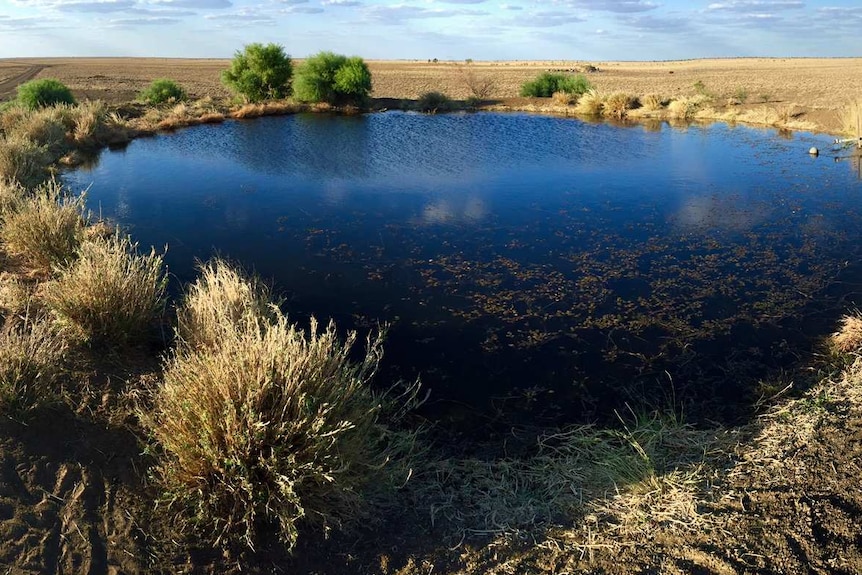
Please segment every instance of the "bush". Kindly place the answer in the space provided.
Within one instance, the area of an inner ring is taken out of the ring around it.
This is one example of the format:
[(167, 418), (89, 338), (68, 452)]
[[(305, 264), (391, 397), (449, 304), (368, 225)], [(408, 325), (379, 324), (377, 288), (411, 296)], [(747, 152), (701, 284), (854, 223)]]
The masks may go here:
[(56, 393), (55, 387), (62, 373), (62, 365), (67, 347), (48, 321), (41, 319), (32, 320), (25, 317), (23, 321), (7, 322), (0, 334), (0, 413), (15, 415), (35, 407)]
[(58, 321), (74, 338), (93, 343), (121, 346), (142, 335), (163, 310), (166, 279), (162, 258), (152, 250), (146, 256), (137, 253), (137, 244), (133, 244), (128, 237), (116, 233), (106, 237), (95, 237), (82, 243), (75, 261), (60, 268), (61, 274), (58, 279), (48, 283), (45, 288), (45, 302)]
[(664, 105), (664, 100), (660, 95), (652, 93), (654, 94), (648, 94), (642, 98), (641, 102), (644, 109), (648, 111), (655, 111), (660, 110)]
[(3, 214), (3, 224), (0, 228), (0, 237), (7, 251), (24, 259), (26, 263), (43, 272), (50, 272), (53, 267), (66, 263), (74, 258), (83, 238), (85, 223), (82, 213), (84, 205), (83, 196), (73, 197), (66, 193), (58, 182), (52, 180), (39, 187), (33, 194), (24, 196), (7, 213)]
[(439, 111), (446, 111), (450, 109), (452, 105), (451, 100), (444, 94), (434, 91), (424, 93), (420, 96), (417, 102), (417, 105), (420, 111), (427, 113), (433, 114)]
[[(380, 336), (368, 340), (363, 358), (356, 364), (349, 360), (357, 335), (352, 331), (341, 344), (331, 323), (322, 331), (313, 319), (307, 332), (292, 326), (278, 309), (263, 305), (262, 291), (251, 282), (241, 287), (235, 282), (240, 276), (217, 263), (208, 267), (190, 291), (179, 317), (194, 317), (214, 324), (221, 336), (215, 346), (181, 346), (165, 366), (163, 383), (154, 391), (152, 408), (142, 410), (141, 419), (164, 450), (164, 460), (157, 469), (172, 502), (191, 512), (190, 524), (209, 533), (215, 544), (255, 546), (261, 528), (276, 526), (283, 541), (291, 546), (296, 542), (302, 521), (323, 527), (360, 519), (370, 497), (376, 489), (407, 477), (407, 471), (400, 467), (392, 434), (378, 420), (387, 403), (368, 388), (382, 354)], [(232, 294), (219, 294), (227, 285)], [(206, 302), (206, 311), (200, 312), (200, 302)], [(233, 322), (233, 329), (222, 329)]]
[(362, 105), (371, 94), (372, 82), (370, 71), (361, 57), (348, 57), (330, 52), (321, 52), (304, 61), (297, 70), (294, 86), (294, 94), (297, 99), (304, 102), (321, 102), (337, 105), (353, 104)]
[(617, 92), (605, 97), (602, 112), (604, 116), (619, 119), (624, 119), (627, 115), (629, 110), (636, 108), (639, 104), (637, 98), (624, 93)]
[(290, 57), (286, 55), (282, 46), (270, 43), (265, 46), (259, 43), (253, 43), (245, 46), (242, 52), (237, 52), (232, 60), (230, 68), (222, 72), (222, 82), (235, 92), (251, 102), (259, 102), (263, 100), (285, 98), (290, 95), (290, 83), (293, 72), (292, 61)]
[(180, 102), (186, 99), (186, 93), (177, 83), (170, 79), (162, 78), (153, 81), (148, 88), (139, 94), (139, 100), (151, 105)]
[(27, 82), (18, 86), (17, 93), (17, 101), (22, 105), (30, 109), (34, 109), (63, 104), (71, 105), (75, 104), (75, 100), (69, 88), (60, 82), (54, 79), (40, 79)]
[(580, 95), (590, 90), (591, 86), (586, 77), (582, 75), (573, 75), (550, 73), (543, 73), (534, 80), (523, 84), (521, 88), (521, 97), (551, 97), (556, 92), (564, 92), (569, 94)]

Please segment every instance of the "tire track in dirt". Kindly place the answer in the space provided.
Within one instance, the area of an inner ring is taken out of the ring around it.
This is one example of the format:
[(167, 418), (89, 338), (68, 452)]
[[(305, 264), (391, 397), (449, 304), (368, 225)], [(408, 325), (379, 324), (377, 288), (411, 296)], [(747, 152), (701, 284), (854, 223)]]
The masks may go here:
[(13, 92), (19, 85), (32, 79), (40, 73), (47, 66), (29, 66), (21, 73), (5, 80), (0, 83), (0, 98), (2, 98)]

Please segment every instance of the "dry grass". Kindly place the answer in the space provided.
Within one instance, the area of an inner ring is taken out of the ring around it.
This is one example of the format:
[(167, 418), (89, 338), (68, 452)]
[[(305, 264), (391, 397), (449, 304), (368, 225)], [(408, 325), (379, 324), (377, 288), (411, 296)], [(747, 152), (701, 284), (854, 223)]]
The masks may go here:
[(28, 138), (21, 136), (0, 137), (0, 180), (17, 182), (27, 187), (37, 186), (47, 178), (47, 166), (52, 159), (47, 147), (38, 145)]
[(19, 321), (7, 321), (0, 336), (0, 413), (14, 416), (33, 408), (57, 394), (56, 386), (63, 371), (62, 367), (66, 351), (66, 346), (49, 321), (41, 318), (35, 319), (26, 317)]
[(629, 110), (636, 108), (640, 102), (636, 97), (623, 93), (618, 92), (610, 95), (604, 98), (604, 103), (602, 109), (602, 116), (618, 119), (624, 119), (628, 114)]
[(691, 97), (682, 97), (671, 101), (668, 107), (668, 112), (671, 118), (678, 120), (693, 120), (698, 113), (710, 99), (708, 96), (699, 94)]
[(840, 116), (842, 133), (848, 136), (862, 138), (862, 97), (847, 104), (841, 111)]
[(26, 110), (22, 108), (13, 112), (6, 112), (7, 118), (4, 122), (6, 138), (19, 138), (28, 140), (39, 146), (44, 146), (51, 155), (60, 153), (68, 147), (66, 139), (66, 128), (61, 114), (57, 108), (42, 108), (34, 110)]
[(59, 268), (59, 278), (46, 284), (44, 291), (45, 303), (67, 334), (76, 340), (113, 346), (121, 346), (143, 338), (154, 321), (160, 317), (164, 307), (164, 293), (167, 281), (161, 256), (151, 249), (149, 254), (142, 255), (137, 252), (137, 244), (133, 244), (128, 237), (116, 233), (108, 238), (97, 237), (83, 242), (78, 251), (76, 260)]
[(198, 280), (190, 286), (181, 306), (178, 310), (178, 336), (183, 345), (189, 348), (214, 348), (227, 341), (230, 335), (250, 324), (255, 324), (263, 319), (275, 319), (278, 307), (273, 303), (269, 289), (256, 277), (249, 277), (243, 274), (235, 267), (220, 259), (216, 259), (200, 266)]
[(641, 98), (641, 103), (644, 110), (650, 112), (661, 110), (664, 106), (664, 99), (660, 95), (653, 93), (648, 94)]
[(721, 430), (699, 431), (670, 418), (655, 415), (647, 418), (637, 418), (618, 431), (585, 426), (546, 434), (538, 438), (534, 455), (517, 459), (480, 460), (476, 459), (438, 461), (432, 467), (434, 474), (430, 479), (420, 478), (414, 486), (419, 492), (415, 503), (428, 505), (432, 523), (444, 521), (461, 537), (473, 534), (510, 534), (555, 526), (578, 525), (588, 516), (601, 516), (603, 522), (620, 531), (632, 532), (645, 525), (675, 522), (695, 529), (701, 518), (693, 502), (707, 476), (704, 462), (717, 452)]
[(852, 353), (862, 351), (862, 316), (857, 313), (851, 315), (847, 315), (842, 318), (839, 330), (832, 335), (829, 341), (831, 348), (835, 351), (841, 353)]
[[(391, 434), (378, 420), (389, 402), (373, 393), (369, 386), (383, 351), (381, 335), (367, 341), (364, 355), (356, 364), (349, 359), (357, 337), (353, 331), (341, 342), (332, 323), (321, 330), (313, 319), (307, 331), (295, 327), (275, 308), (264, 305), (259, 288), (249, 284), (243, 288), (236, 285), (237, 274), (211, 268), (190, 292), (193, 301), (206, 294), (207, 305), (200, 316), (215, 322), (223, 338), (218, 346), (182, 347), (165, 364), (164, 383), (154, 390), (153, 407), (142, 411), (142, 419), (165, 453), (158, 470), (181, 525), (197, 527), (215, 545), (255, 547), (260, 527), (276, 525), (282, 540), (291, 547), (296, 541), (303, 523), (325, 528), (354, 522), (365, 515), (371, 494), (386, 485), (405, 481), (409, 475), (402, 445), (409, 451), (414, 435)], [(225, 286), (233, 293), (224, 296), (211, 293)], [(200, 313), (185, 310), (186, 318)], [(235, 329), (220, 331), (232, 322)], [(213, 309), (222, 303), (226, 310)], [(254, 314), (263, 307), (263, 315)]]
[(36, 271), (47, 273), (57, 266), (65, 264), (74, 258), (84, 235), (85, 220), (82, 214), (84, 207), (84, 197), (69, 195), (56, 180), (51, 180), (37, 188), (33, 193), (23, 196), (8, 213), (3, 214), (0, 230), (0, 238), (6, 251), (21, 258)]
[(568, 106), (576, 103), (578, 99), (577, 95), (561, 91), (553, 92), (552, 99), (553, 103), (562, 106)]
[(576, 113), (589, 116), (601, 116), (604, 106), (604, 97), (595, 90), (590, 90), (579, 97), (576, 109)]
[(231, 112), (230, 117), (238, 119), (245, 119), (271, 115), (283, 115), (295, 113), (303, 109), (302, 105), (287, 101), (275, 101), (253, 104), (246, 104)]

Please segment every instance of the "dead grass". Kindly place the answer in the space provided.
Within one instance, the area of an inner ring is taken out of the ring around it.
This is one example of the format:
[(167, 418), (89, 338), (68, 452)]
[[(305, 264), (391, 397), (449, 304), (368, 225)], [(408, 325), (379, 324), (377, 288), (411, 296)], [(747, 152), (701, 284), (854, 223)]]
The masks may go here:
[(238, 330), (245, 329), (247, 325), (257, 323), (264, 319), (273, 320), (277, 315), (277, 307), (273, 302), (269, 288), (257, 277), (244, 275), (236, 267), (220, 259), (215, 259), (199, 266), (199, 278), (190, 286), (178, 311), (178, 336), (183, 345), (189, 348), (213, 348), (219, 346)]
[(600, 116), (604, 108), (604, 100), (603, 96), (593, 89), (581, 95), (576, 106), (576, 113), (589, 116)]
[(625, 118), (628, 114), (629, 110), (636, 108), (639, 104), (638, 98), (624, 93), (619, 92), (610, 95), (604, 98), (604, 103), (602, 109), (602, 115), (620, 120)]
[(645, 111), (651, 112), (661, 110), (664, 106), (664, 99), (660, 95), (653, 93), (646, 95), (640, 99), (642, 106)]
[[(274, 526), (287, 546), (295, 544), (303, 525), (325, 529), (361, 520), (374, 500), (371, 494), (409, 477), (405, 461), (414, 439), (413, 434), (393, 434), (379, 422), (388, 400), (373, 393), (368, 385), (376, 371), (382, 352), (382, 336), (368, 339), (364, 355), (355, 363), (349, 359), (358, 335), (351, 331), (341, 343), (332, 324), (321, 330), (313, 319), (308, 330), (299, 329), (275, 308), (264, 306), (259, 289), (250, 284), (240, 288), (235, 281), (240, 275), (212, 268), (191, 291), (226, 309), (214, 310), (210, 302), (200, 316), (214, 319), (220, 331), (225, 321), (236, 324), (234, 329), (221, 331), (223, 339), (218, 346), (181, 347), (165, 364), (164, 383), (155, 389), (152, 408), (142, 410), (142, 420), (165, 452), (158, 471), (180, 525), (195, 527), (214, 545), (255, 547), (260, 527)], [(222, 296), (210, 293), (226, 285), (232, 293)], [(254, 314), (263, 306), (264, 315)]]
[(845, 315), (841, 320), (840, 326), (839, 330), (832, 335), (829, 342), (832, 349), (837, 352), (842, 353), (849, 353), (862, 352), (862, 316), (858, 313), (850, 315)]
[(572, 105), (576, 103), (578, 99), (577, 95), (561, 91), (553, 92), (552, 99), (553, 103), (562, 106), (568, 106)]
[(148, 254), (139, 254), (135, 243), (118, 232), (107, 238), (96, 237), (81, 243), (76, 260), (59, 267), (60, 277), (44, 286), (44, 300), (59, 324), (73, 340), (115, 347), (146, 339), (147, 330), (164, 310), (164, 294), (167, 281), (162, 258), (152, 248)]
[(25, 316), (22, 320), (7, 321), (0, 336), (0, 413), (15, 417), (41, 404), (46, 400), (58, 395), (57, 383), (62, 373), (66, 347), (62, 339), (53, 328), (50, 322), (42, 318), (33, 318)]
[(254, 104), (246, 104), (234, 110), (230, 113), (230, 117), (238, 119), (245, 119), (273, 115), (285, 115), (295, 113), (303, 109), (303, 106), (289, 101), (274, 101)]
[(842, 131), (845, 135), (853, 137), (862, 138), (862, 97), (849, 103), (842, 109), (840, 114)]
[(51, 160), (51, 155), (46, 147), (38, 145), (28, 138), (18, 135), (0, 137), (0, 180), (17, 182), (27, 187), (37, 186), (47, 178), (47, 167)]
[(693, 120), (698, 112), (711, 99), (707, 96), (699, 94), (691, 97), (682, 97), (671, 101), (668, 107), (668, 112), (671, 118), (678, 120)]
[(21, 258), (36, 271), (48, 274), (56, 266), (65, 264), (74, 258), (84, 235), (85, 219), (83, 215), (84, 205), (84, 196), (71, 196), (57, 180), (52, 180), (37, 188), (33, 193), (22, 196), (7, 213), (3, 214), (0, 229), (0, 238), (6, 251)]

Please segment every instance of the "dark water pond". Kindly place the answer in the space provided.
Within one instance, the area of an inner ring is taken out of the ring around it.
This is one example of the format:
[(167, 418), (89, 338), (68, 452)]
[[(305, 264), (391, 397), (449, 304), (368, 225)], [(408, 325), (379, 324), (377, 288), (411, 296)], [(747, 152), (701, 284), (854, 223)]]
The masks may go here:
[(487, 114), (430, 116), (389, 113), (354, 117), (301, 115), (198, 127), (131, 143), (125, 151), (105, 151), (94, 166), (64, 176), (76, 188), (89, 187), (89, 208), (124, 225), (142, 245), (167, 245), (169, 270), (181, 281), (192, 280), (194, 260), (220, 253), (275, 281), (293, 317), (334, 317), (340, 327), (366, 329), (390, 321), (384, 377), (420, 377), (440, 404), (460, 402), (481, 406), (486, 413), (534, 410), (536, 417), (588, 418), (625, 404), (676, 405), (701, 416), (719, 417), (756, 397), (758, 381), (794, 364), (853, 302), (862, 223), (862, 186), (852, 170), (828, 157), (812, 158), (806, 154), (811, 145), (829, 149), (828, 138), (807, 134), (779, 137), (775, 132), (720, 125), (705, 127), (618, 127), (550, 117)]

